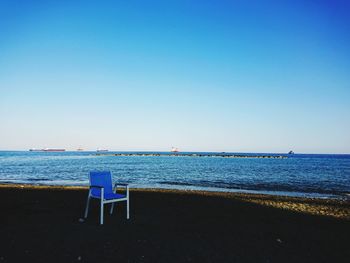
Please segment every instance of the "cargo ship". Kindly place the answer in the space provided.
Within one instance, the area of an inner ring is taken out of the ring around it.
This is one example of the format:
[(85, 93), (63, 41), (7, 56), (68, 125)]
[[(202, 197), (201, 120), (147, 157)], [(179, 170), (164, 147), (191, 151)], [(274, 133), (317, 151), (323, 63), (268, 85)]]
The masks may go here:
[(171, 152), (179, 152), (179, 149), (175, 147), (172, 147)]
[(95, 151), (100, 152), (108, 152), (108, 149), (98, 149)]
[(33, 149), (29, 149), (29, 151), (36, 151), (51, 152), (62, 152), (66, 151), (65, 149), (61, 149), (51, 148), (38, 149), (32, 148)]
[(45, 148), (44, 151), (47, 152), (62, 152), (67, 151), (65, 149), (61, 149), (49, 148)]

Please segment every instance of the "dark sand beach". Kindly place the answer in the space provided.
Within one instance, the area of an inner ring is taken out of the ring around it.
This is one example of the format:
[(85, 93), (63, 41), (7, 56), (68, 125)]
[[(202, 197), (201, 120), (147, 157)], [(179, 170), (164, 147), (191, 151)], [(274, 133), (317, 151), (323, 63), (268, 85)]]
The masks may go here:
[(98, 223), (98, 206), (96, 201), (92, 204), (89, 217), (84, 223), (79, 221), (83, 214), (87, 193), (87, 188), (38, 187), (4, 185), (0, 187), (0, 243), (0, 262), (349, 262), (350, 254), (350, 205), (348, 201), (294, 198), (259, 195), (150, 190), (131, 190), (131, 220), (125, 220), (125, 205), (120, 203), (112, 216), (105, 208), (105, 223), (102, 227)]

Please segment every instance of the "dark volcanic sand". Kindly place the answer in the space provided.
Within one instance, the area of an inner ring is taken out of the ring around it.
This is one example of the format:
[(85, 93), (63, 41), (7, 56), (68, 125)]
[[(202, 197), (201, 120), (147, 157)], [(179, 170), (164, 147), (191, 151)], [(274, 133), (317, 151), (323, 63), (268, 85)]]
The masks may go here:
[[(131, 219), (127, 221), (125, 215), (125, 204), (118, 203), (116, 212), (111, 216), (105, 208), (105, 225), (98, 226), (98, 208), (96, 200), (91, 207), (89, 218), (83, 223), (78, 222), (83, 214), (87, 193), (87, 189), (77, 189), (0, 187), (0, 262), (218, 262), (350, 262), (350, 220), (348, 219), (349, 203), (326, 202), (321, 200), (307, 201), (295, 198), (290, 201), (292, 206), (294, 201), (326, 203), (326, 206), (341, 210), (345, 217), (339, 218), (309, 214), (257, 204), (256, 200), (264, 197), (255, 196), (253, 202), (249, 202), (249, 195), (188, 193), (169, 191), (131, 191)], [(277, 203), (284, 198), (272, 197)]]

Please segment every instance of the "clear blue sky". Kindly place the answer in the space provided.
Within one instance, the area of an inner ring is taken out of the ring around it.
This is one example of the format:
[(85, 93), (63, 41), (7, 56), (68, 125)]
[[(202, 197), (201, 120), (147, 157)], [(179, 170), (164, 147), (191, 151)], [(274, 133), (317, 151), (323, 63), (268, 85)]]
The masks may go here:
[(168, 150), (174, 145), (185, 151), (284, 152), (291, 151), (309, 153), (350, 153), (350, 1), (188, 1), (21, 1), (0, 1), (0, 149), (22, 149), (48, 147), (60, 147), (73, 150), (79, 147), (86, 149), (107, 148), (111, 150)]

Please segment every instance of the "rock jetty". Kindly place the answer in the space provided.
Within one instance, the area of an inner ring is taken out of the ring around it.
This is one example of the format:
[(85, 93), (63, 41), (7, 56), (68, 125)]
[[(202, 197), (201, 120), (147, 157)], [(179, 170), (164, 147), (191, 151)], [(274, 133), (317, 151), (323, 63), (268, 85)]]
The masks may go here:
[(99, 156), (132, 156), (137, 157), (135, 156), (152, 157), (157, 157), (161, 156), (168, 157), (211, 157), (232, 158), (244, 158), (273, 159), (283, 159), (288, 158), (287, 156), (279, 155), (254, 155), (232, 154), (224, 154), (216, 153), (212, 154), (198, 153), (169, 153), (171, 154), (165, 153), (97, 153), (94, 155)]

